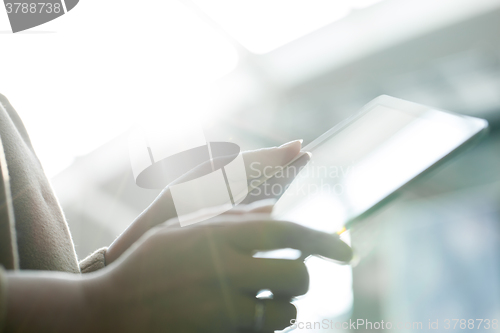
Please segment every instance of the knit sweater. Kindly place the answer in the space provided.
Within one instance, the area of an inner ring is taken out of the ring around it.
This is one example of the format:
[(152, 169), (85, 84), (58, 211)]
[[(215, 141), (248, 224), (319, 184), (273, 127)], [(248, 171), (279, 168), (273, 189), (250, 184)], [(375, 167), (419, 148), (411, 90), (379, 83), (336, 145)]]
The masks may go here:
[[(64, 216), (56, 197), (31, 144), (28, 134), (19, 116), (6, 98), (0, 94), (0, 137), (4, 158), (0, 157), (0, 167), (4, 172), (0, 176), (0, 268), (10, 269), (33, 270), (59, 271), (79, 274), (97, 270), (105, 266), (104, 258), (105, 248), (98, 250), (82, 261), (78, 262), (70, 232)], [(5, 284), (3, 269), (0, 269), (0, 331), (3, 326), (3, 320), (2, 316), (5, 312)], [(10, 199), (9, 196), (9, 178), (10, 182)]]

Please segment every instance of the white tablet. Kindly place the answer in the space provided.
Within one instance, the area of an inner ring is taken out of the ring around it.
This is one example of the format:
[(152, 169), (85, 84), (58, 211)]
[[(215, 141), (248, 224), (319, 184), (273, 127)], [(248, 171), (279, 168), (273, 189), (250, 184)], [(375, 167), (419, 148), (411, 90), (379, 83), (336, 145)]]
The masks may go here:
[[(312, 157), (308, 164), (302, 168), (295, 179), (289, 186), (278, 201), (274, 210), (275, 217), (290, 220), (317, 229), (329, 232), (338, 232), (358, 221), (391, 199), (396, 192), (442, 161), (460, 151), (485, 133), (488, 126), (486, 120), (455, 114), (384, 95), (371, 101), (359, 112), (336, 126), (305, 147), (303, 151), (312, 152)], [(290, 172), (294, 172), (292, 163), (288, 168)]]

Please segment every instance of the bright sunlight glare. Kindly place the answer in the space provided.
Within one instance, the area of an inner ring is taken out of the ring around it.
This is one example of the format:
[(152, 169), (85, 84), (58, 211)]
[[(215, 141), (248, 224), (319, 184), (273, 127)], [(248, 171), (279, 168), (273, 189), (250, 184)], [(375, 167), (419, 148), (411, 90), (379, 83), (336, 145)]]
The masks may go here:
[(153, 0), (145, 4), (127, 0), (92, 1), (88, 0), (80, 3), (77, 9), (58, 19), (24, 33), (6, 34), (10, 28), (6, 14), (2, 11), (0, 18), (2, 49), (0, 92), (8, 97), (25, 123), (36, 151), (48, 176), (54, 176), (70, 164), (75, 157), (86, 154), (126, 131), (146, 115), (159, 115), (165, 122), (176, 123), (176, 117), (185, 115), (184, 101), (196, 99), (205, 92), (207, 84), (231, 71), (236, 65), (238, 60), (236, 52), (230, 43), (204, 23), (188, 8), (176, 0)]
[(275, 0), (271, 1), (267, 0), (192, 0), (229, 34), (250, 51), (259, 54), (267, 53), (300, 37), (347, 16), (354, 9), (360, 9), (373, 5), (382, 0)]

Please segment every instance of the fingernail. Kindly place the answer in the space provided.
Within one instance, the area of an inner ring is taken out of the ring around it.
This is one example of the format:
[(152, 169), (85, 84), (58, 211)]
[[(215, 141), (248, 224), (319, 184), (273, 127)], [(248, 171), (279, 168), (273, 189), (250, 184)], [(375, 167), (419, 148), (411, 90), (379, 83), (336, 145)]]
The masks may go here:
[(288, 142), (280, 146), (279, 147), (279, 148), (283, 148), (294, 145), (295, 144), (297, 143), (295, 142), (300, 142), (301, 145), (303, 141), (304, 140), (295, 140)]

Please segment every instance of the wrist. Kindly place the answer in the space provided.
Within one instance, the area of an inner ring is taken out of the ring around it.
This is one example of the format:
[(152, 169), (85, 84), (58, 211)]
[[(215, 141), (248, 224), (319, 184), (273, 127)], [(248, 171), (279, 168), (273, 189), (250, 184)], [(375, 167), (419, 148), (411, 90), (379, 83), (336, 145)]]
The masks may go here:
[(128, 248), (138, 240), (147, 232), (154, 227), (171, 219), (177, 217), (177, 215), (170, 190), (166, 188), (158, 196), (130, 225), (108, 248), (105, 254), (106, 265), (110, 264), (120, 257)]
[(92, 312), (88, 309), (87, 299), (90, 289), (85, 287), (86, 278), (68, 273), (38, 272), (8, 272), (7, 276), (6, 331), (59, 332), (88, 332), (92, 325)]
[(109, 269), (106, 268), (98, 272), (94, 273), (85, 274), (86, 278), (81, 281), (81, 286), (83, 299), (82, 300), (84, 308), (84, 316), (87, 320), (85, 331), (97, 333), (102, 332), (108, 332), (107, 328), (112, 328), (109, 324), (113, 322), (113, 319), (109, 310), (115, 308), (112, 306), (113, 296), (113, 288), (108, 281)]

